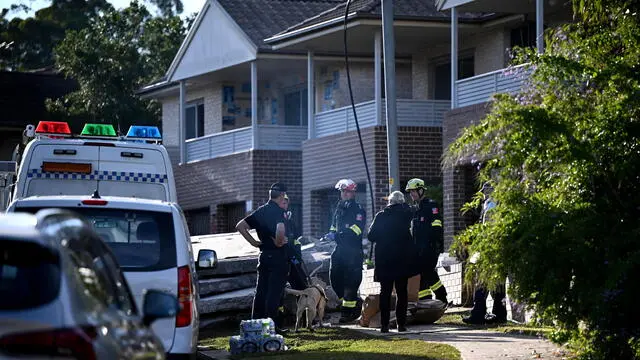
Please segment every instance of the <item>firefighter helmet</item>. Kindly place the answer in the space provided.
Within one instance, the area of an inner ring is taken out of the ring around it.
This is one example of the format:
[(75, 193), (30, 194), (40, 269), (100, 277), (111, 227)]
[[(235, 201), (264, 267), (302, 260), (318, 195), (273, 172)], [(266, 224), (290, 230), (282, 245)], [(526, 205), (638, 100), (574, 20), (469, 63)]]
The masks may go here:
[(356, 191), (357, 185), (353, 180), (349, 179), (341, 179), (336, 183), (335, 188), (336, 189), (340, 191)]
[(424, 189), (425, 189), (425, 184), (423, 180), (418, 178), (414, 178), (410, 180), (409, 180), (406, 186), (405, 191)]

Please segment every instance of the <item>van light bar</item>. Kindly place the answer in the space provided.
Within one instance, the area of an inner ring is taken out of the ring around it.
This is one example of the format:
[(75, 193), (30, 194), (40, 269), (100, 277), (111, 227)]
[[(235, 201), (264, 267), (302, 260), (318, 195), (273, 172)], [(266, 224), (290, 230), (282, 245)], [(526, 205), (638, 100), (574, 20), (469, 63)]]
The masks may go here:
[(67, 135), (71, 135), (71, 131), (69, 126), (67, 122), (45, 121), (40, 121), (37, 126), (35, 133), (38, 134), (46, 134)]
[(90, 174), (93, 166), (89, 163), (70, 163), (48, 162), (42, 162), (42, 172), (56, 172), (75, 173)]
[(145, 139), (150, 139), (150, 140), (154, 139), (158, 140), (162, 139), (161, 134), (157, 126), (140, 126), (134, 125), (129, 128), (129, 129), (125, 138)]
[(83, 136), (90, 136), (111, 137), (116, 137), (117, 135), (113, 125), (109, 124), (94, 124), (88, 123), (84, 125), (84, 126), (82, 131), (80, 135)]

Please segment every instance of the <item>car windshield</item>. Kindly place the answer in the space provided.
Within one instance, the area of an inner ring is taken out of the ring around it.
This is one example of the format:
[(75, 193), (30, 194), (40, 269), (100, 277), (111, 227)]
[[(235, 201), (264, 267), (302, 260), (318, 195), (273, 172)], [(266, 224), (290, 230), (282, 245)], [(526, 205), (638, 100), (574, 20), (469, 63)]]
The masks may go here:
[[(107, 208), (77, 208), (69, 208), (85, 218), (93, 226), (95, 231), (110, 248), (114, 254), (121, 268), (126, 271), (143, 271), (160, 270), (175, 267), (177, 262), (176, 255), (175, 234), (171, 213)], [(16, 211), (36, 213), (40, 208), (17, 207)]]
[(15, 239), (0, 237), (0, 310), (14, 310), (29, 309), (47, 304), (57, 298), (60, 288), (60, 269), (59, 256), (56, 250), (47, 248), (33, 242)]

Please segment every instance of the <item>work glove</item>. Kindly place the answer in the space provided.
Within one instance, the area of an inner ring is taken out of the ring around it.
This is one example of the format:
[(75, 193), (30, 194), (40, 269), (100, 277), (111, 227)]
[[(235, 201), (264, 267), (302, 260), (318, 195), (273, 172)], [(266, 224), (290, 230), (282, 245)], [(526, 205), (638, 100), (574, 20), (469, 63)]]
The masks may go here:
[(336, 235), (336, 233), (334, 232), (330, 232), (326, 234), (323, 237), (325, 241), (335, 241)]

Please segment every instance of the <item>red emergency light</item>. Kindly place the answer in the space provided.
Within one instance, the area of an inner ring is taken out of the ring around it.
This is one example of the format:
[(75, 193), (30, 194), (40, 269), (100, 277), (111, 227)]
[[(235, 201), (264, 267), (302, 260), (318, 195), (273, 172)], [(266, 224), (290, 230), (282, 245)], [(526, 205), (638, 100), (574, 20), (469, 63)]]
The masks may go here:
[(67, 135), (71, 135), (71, 131), (69, 126), (67, 122), (45, 121), (40, 121), (37, 126), (35, 133), (38, 134), (46, 134)]

